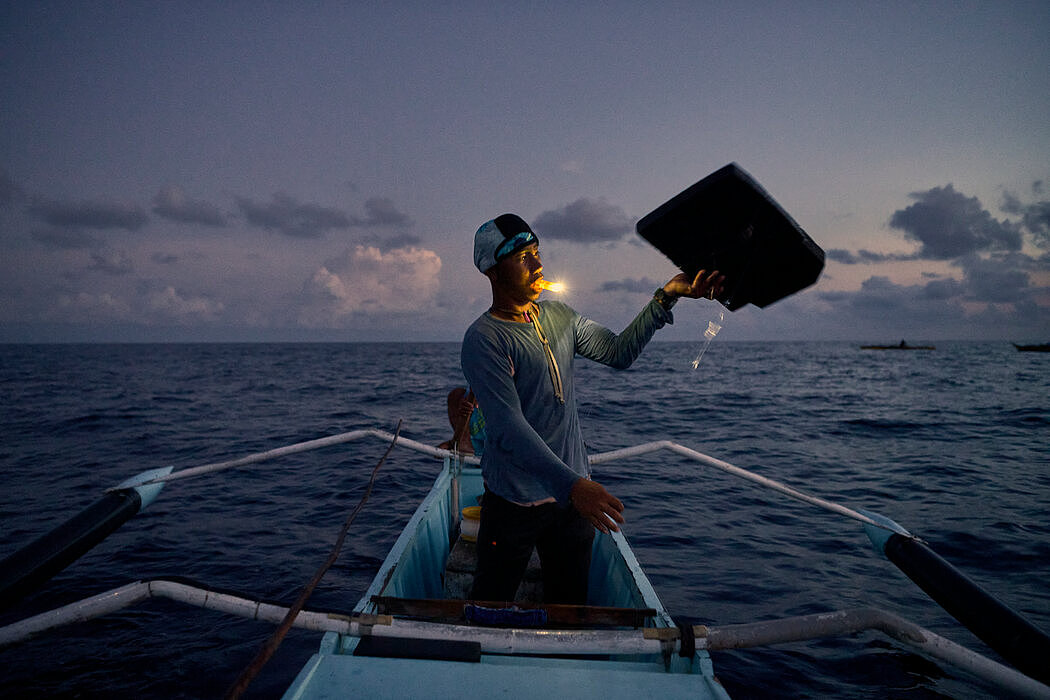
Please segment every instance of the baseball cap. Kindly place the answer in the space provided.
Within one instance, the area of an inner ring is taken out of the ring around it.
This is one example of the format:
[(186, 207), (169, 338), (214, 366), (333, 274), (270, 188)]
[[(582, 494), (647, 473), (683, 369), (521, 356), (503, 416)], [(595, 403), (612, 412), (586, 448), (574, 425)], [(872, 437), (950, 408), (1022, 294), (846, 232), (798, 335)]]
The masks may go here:
[(538, 239), (527, 222), (517, 215), (507, 213), (487, 222), (476, 231), (474, 243), (474, 262), (478, 269), (483, 273), (497, 264), (500, 260), (533, 243), (538, 243)]

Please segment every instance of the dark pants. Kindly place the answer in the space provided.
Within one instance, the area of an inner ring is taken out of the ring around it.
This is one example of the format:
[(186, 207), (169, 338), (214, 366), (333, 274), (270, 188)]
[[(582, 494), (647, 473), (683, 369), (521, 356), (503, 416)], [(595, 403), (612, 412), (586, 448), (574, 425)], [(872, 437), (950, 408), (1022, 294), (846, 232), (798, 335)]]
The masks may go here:
[(542, 568), (545, 603), (586, 604), (594, 528), (570, 505), (551, 503), (533, 506), (519, 506), (486, 490), (482, 503), (481, 520), (477, 540), (478, 566), (471, 597), (480, 601), (513, 601), (534, 548), (538, 553)]

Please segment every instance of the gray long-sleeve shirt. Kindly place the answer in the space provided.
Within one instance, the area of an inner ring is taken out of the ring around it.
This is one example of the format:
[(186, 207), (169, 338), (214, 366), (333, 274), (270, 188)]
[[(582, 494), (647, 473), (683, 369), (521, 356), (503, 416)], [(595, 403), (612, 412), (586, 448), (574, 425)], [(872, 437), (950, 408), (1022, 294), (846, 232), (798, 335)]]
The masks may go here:
[(534, 305), (540, 325), (548, 340), (562, 380), (564, 403), (556, 397), (553, 375), (535, 324), (504, 321), (486, 312), (473, 323), (465, 334), (461, 356), (462, 369), (485, 417), (486, 441), (481, 463), (487, 487), (502, 498), (518, 503), (532, 503), (551, 497), (566, 503), (572, 484), (582, 476), (589, 476), (589, 466), (579, 423), (573, 383), (573, 365), (576, 354), (621, 370), (630, 366), (658, 328), (674, 320), (672, 315), (652, 300), (619, 336), (560, 302), (546, 301)]

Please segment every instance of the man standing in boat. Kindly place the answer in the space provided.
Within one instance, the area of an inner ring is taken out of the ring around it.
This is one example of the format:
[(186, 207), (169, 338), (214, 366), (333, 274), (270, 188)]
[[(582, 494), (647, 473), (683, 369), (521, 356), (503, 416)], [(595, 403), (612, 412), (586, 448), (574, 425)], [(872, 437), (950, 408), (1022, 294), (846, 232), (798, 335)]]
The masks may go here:
[(490, 279), (492, 306), (467, 329), (462, 346), (461, 365), (487, 423), (482, 465), (486, 488), (478, 537), (478, 569), (471, 597), (476, 600), (512, 601), (535, 546), (540, 556), (546, 603), (585, 604), (594, 528), (606, 533), (624, 522), (622, 502), (591, 478), (574, 396), (573, 365), (576, 354), (621, 370), (630, 366), (658, 328), (674, 321), (670, 311), (679, 297), (699, 298), (719, 294), (725, 279), (717, 272), (700, 271), (692, 281), (680, 273), (661, 288), (619, 336), (558, 301), (536, 302), (542, 290), (543, 276), (537, 237), (528, 224), (517, 215), (505, 214), (483, 224), (475, 234), (474, 261), (479, 270)]

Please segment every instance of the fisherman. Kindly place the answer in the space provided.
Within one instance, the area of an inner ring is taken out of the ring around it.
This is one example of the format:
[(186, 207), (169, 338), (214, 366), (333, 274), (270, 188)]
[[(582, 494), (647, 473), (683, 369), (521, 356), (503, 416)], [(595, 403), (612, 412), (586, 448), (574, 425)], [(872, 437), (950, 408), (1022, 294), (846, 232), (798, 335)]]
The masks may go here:
[(481, 463), (485, 486), (478, 542), (478, 567), (471, 598), (480, 601), (512, 601), (535, 546), (541, 562), (546, 603), (586, 604), (593, 531), (614, 532), (624, 520), (622, 502), (589, 476), (589, 467), (578, 419), (573, 380), (574, 357), (578, 355), (618, 369), (629, 367), (658, 328), (673, 321), (671, 310), (679, 297), (700, 298), (720, 294), (726, 279), (719, 272), (700, 270), (692, 280), (679, 273), (658, 290), (635, 319), (619, 336), (558, 301), (537, 302), (544, 278), (537, 236), (521, 217), (506, 213), (480, 226), (474, 237), (474, 260), (478, 269), (490, 279), (492, 306), (469, 327), (462, 342), (462, 369), (485, 417), (485, 443)]
[(442, 443), (438, 447), (442, 449), (453, 449), (453, 444), (461, 455), (482, 455), (484, 440), (484, 420), (473, 393), (466, 387), (456, 387), (448, 393), (447, 402), (448, 418), (453, 431), (453, 438)]

